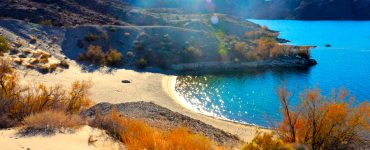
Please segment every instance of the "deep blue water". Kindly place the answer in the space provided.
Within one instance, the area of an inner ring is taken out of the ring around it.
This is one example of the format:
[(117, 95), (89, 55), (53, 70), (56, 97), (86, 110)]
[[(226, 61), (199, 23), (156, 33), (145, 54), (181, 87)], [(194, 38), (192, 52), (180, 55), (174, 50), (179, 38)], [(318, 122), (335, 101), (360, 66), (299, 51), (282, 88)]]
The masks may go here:
[[(318, 46), (312, 50), (312, 57), (318, 61), (318, 65), (304, 71), (294, 70), (272, 70), (230, 75), (204, 76), (186, 76), (177, 78), (176, 92), (185, 98), (187, 103), (192, 105), (195, 110), (205, 113), (210, 113), (215, 116), (225, 118), (236, 121), (263, 126), (269, 126), (270, 123), (280, 119), (279, 104), (275, 90), (279, 85), (284, 84), (298, 96), (300, 91), (306, 88), (315, 86), (319, 87), (324, 95), (330, 95), (333, 89), (344, 88), (352, 95), (356, 97), (357, 102), (365, 101), (370, 99), (370, 21), (298, 21), (276, 20), (250, 20), (258, 24), (267, 26), (273, 30), (280, 31), (280, 37), (292, 41), (286, 44), (299, 45), (309, 45)], [(298, 102), (298, 99), (293, 99), (292, 104)], [(332, 45), (332, 47), (325, 47), (326, 43)]]

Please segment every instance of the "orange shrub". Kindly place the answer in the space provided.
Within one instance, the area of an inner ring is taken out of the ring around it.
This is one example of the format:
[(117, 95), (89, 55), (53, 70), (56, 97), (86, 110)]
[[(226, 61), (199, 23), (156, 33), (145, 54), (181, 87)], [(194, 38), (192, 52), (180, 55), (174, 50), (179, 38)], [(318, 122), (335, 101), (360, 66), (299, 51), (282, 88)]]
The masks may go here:
[(270, 58), (274, 58), (284, 56), (291, 56), (292, 52), (292, 48), (294, 47), (288, 45), (284, 45), (276, 44), (270, 49), (269, 54)]
[(279, 89), (279, 95), (280, 101), (283, 107), (282, 111), (283, 119), (279, 126), (277, 132), (280, 138), (285, 142), (300, 143), (307, 145), (312, 149), (355, 149), (364, 146), (369, 146), (368, 138), (370, 135), (370, 122), (369, 118), (370, 114), (370, 106), (368, 102), (364, 102), (357, 105), (353, 104), (353, 98), (348, 97), (348, 93), (341, 89), (338, 94), (334, 94), (329, 98), (323, 97), (318, 89), (314, 89), (312, 90), (308, 89), (303, 93), (301, 95), (301, 105), (299, 105), (293, 109), (289, 106), (289, 100), (290, 94), (284, 86), (283, 88)]
[(115, 49), (110, 49), (106, 54), (106, 59), (105, 57), (107, 64), (107, 65), (111, 66), (115, 66), (119, 64), (121, 62), (122, 58), (122, 54)]
[(270, 52), (270, 51), (276, 44), (277, 43), (273, 40), (268, 38), (261, 38), (263, 39), (259, 39), (257, 42), (256, 53), (257, 51), (258, 55), (264, 58), (269, 56)]
[(79, 59), (83, 61), (89, 61), (95, 64), (103, 64), (105, 63), (104, 60), (105, 55), (103, 51), (100, 46), (89, 45), (88, 49), (86, 53), (81, 53)]
[(119, 64), (122, 60), (122, 54), (116, 50), (115, 49), (111, 49), (107, 52), (105, 53), (100, 46), (89, 45), (88, 50), (86, 53), (81, 53), (79, 57), (79, 60), (84, 61), (88, 61), (93, 63), (94, 64), (104, 66), (115, 66)]
[(109, 134), (124, 143), (125, 147), (130, 150), (143, 149), (150, 149), (155, 150), (170, 149), (185, 150), (189, 149), (196, 150), (204, 150), (217, 149), (216, 145), (208, 139), (202, 135), (191, 133), (187, 129), (183, 128), (176, 128), (169, 131), (165, 131), (157, 128), (151, 127), (143, 121), (120, 117), (116, 110), (114, 110), (109, 114), (103, 116), (97, 115), (96, 117), (90, 124), (95, 127), (106, 130)]

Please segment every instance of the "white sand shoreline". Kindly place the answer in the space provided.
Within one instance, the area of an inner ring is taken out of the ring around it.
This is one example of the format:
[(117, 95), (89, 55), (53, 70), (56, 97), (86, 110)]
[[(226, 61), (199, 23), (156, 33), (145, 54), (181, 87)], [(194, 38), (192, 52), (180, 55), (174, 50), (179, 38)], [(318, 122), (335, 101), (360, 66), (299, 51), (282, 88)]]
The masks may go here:
[(187, 103), (184, 97), (180, 96), (176, 91), (175, 88), (176, 84), (177, 76), (164, 76), (162, 82), (162, 86), (165, 92), (168, 93), (171, 98), (177, 103), (187, 109), (197, 113), (205, 115), (205, 116), (210, 117), (221, 120), (238, 124), (249, 126), (255, 126), (262, 129), (269, 129), (267, 128), (262, 127), (252, 124), (250, 124), (242, 122), (231, 120), (227, 118), (216, 116), (215, 114), (203, 111), (200, 111), (194, 108), (194, 106), (192, 106), (192, 104)]

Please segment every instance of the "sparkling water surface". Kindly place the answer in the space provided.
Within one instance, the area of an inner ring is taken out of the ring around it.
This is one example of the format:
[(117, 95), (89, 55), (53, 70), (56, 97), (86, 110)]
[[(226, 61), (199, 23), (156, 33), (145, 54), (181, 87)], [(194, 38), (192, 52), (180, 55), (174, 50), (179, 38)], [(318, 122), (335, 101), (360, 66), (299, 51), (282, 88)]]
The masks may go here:
[[(292, 41), (286, 44), (299, 45), (312, 45), (317, 47), (312, 50), (312, 58), (316, 59), (318, 64), (308, 70), (276, 70), (258, 71), (239, 74), (194, 76), (184, 76), (178, 77), (175, 89), (180, 96), (184, 98), (186, 103), (192, 106), (193, 109), (199, 112), (244, 123), (253, 124), (268, 127), (274, 122), (280, 119), (279, 104), (275, 90), (279, 85), (284, 84), (298, 96), (300, 91), (308, 87), (318, 86), (325, 95), (330, 95), (333, 89), (337, 89), (343, 87), (356, 97), (357, 102), (365, 101), (370, 99), (370, 21), (300, 21), (278, 20), (249, 20), (258, 24), (266, 26), (273, 30), (280, 31), (280, 37)], [(294, 99), (292, 105), (300, 100)], [(332, 47), (325, 47), (328, 43)]]

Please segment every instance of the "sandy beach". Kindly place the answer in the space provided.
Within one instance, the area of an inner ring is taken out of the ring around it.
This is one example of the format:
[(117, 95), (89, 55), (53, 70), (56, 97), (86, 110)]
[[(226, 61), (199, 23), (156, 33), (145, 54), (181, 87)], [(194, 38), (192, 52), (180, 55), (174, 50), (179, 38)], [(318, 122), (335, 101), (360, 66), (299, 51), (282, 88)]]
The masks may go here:
[[(236, 135), (241, 139), (245, 141), (250, 141), (254, 136), (257, 130), (264, 130), (254, 126), (240, 124), (229, 121), (223, 120), (208, 116), (192, 111), (190, 107), (185, 104), (182, 100), (177, 97), (174, 88), (175, 81), (176, 77), (157, 73), (139, 72), (122, 69), (112, 71), (108, 73), (104, 71), (86, 72), (82, 71), (78, 65), (72, 63), (70, 68), (61, 72), (43, 75), (35, 71), (20, 71), (20, 78), (22, 78), (23, 84), (30, 84), (43, 83), (47, 85), (52, 85), (61, 84), (67, 86), (74, 81), (81, 80), (87, 80), (92, 82), (93, 86), (91, 90), (91, 97), (96, 103), (107, 102), (116, 104), (119, 103), (142, 101), (152, 102), (159, 105), (192, 118), (199, 120), (230, 133)], [(132, 83), (122, 83), (121, 80), (128, 80)]]
[[(61, 150), (65, 149), (72, 150), (107, 150), (118, 149), (123, 146), (113, 140), (101, 130), (92, 128), (88, 126), (84, 126), (79, 129), (73, 133), (56, 133), (55, 135), (47, 136), (40, 136), (42, 135), (27, 137), (21, 137), (16, 135), (17, 131), (16, 129), (4, 130), (0, 130), (0, 145), (5, 146), (1, 149), (12, 150), (21, 150), (28, 149), (32, 150), (36, 149), (55, 150)], [(98, 140), (94, 143), (87, 143), (90, 136), (95, 140)]]

